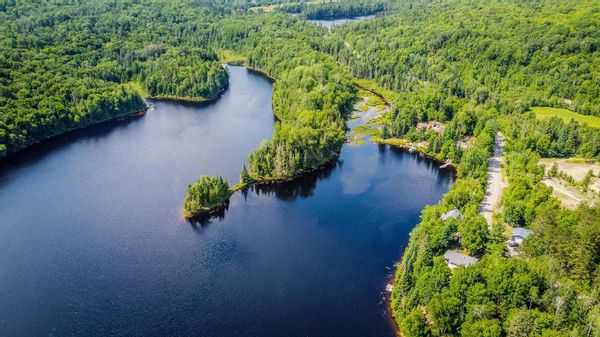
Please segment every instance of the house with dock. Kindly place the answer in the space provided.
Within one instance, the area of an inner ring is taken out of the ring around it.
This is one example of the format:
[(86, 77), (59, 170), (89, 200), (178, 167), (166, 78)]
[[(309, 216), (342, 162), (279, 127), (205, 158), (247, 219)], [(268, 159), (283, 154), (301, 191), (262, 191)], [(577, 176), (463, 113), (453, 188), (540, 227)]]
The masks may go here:
[(479, 259), (459, 252), (455, 250), (447, 250), (444, 255), (444, 259), (450, 269), (454, 269), (460, 266), (463, 266), (467, 267), (475, 264)]

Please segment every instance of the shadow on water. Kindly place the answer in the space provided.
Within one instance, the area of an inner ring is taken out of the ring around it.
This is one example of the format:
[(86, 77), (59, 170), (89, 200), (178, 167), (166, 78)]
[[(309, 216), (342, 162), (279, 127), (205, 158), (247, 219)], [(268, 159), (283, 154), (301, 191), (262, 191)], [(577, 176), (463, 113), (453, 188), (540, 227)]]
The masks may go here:
[(188, 220), (188, 224), (189, 222), (191, 226), (196, 232), (201, 232), (204, 227), (208, 225), (214, 220), (223, 220), (229, 208), (229, 202), (226, 202), (223, 206), (210, 213), (204, 214)]
[(303, 175), (293, 180), (279, 183), (255, 185), (249, 187), (250, 190), (258, 195), (273, 195), (280, 200), (287, 201), (292, 201), (298, 198), (307, 198), (312, 196), (313, 192), (317, 185), (318, 181), (328, 178), (335, 169), (343, 167), (343, 162), (338, 159), (328, 163), (321, 168)]
[(23, 150), (10, 154), (4, 158), (0, 158), (0, 183), (5, 178), (4, 173), (19, 167), (24, 167), (35, 164), (46, 157), (63, 150), (70, 145), (80, 142), (90, 141), (97, 142), (109, 137), (113, 133), (118, 130), (127, 128), (129, 125), (140, 121), (145, 116), (137, 116), (135, 117), (123, 117), (88, 126), (84, 128), (73, 130), (57, 136), (52, 137), (30, 146)]
[[(239, 191), (245, 200), (250, 192), (259, 195), (274, 196), (278, 199), (284, 201), (293, 201), (299, 198), (305, 199), (312, 196), (318, 182), (327, 178), (337, 169), (342, 169), (343, 165), (343, 160), (339, 158), (330, 162), (318, 169), (300, 176), (294, 179), (289, 181), (265, 184), (253, 185)], [(444, 163), (419, 153), (410, 153), (404, 149), (382, 144), (377, 144), (378, 153), (383, 154), (390, 150), (395, 156), (400, 157), (408, 156), (414, 159), (419, 167), (431, 172), (437, 172), (437, 182), (443, 182), (449, 178), (453, 180), (457, 177), (454, 169), (450, 167), (440, 171), (439, 166)], [(210, 223), (214, 220), (223, 220), (229, 208), (229, 203), (222, 208), (189, 221), (192, 226), (195, 230), (199, 230)], [(386, 156), (379, 156), (380, 160), (385, 160)]]
[(191, 108), (204, 108), (208, 107), (213, 106), (219, 103), (220, 98), (228, 92), (225, 91), (217, 96), (217, 98), (204, 101), (189, 101), (176, 99), (166, 98), (162, 98), (158, 99), (154, 98), (150, 98), (146, 99), (147, 102), (155, 106), (161, 103), (170, 103), (175, 104), (182, 107)]
[[(339, 159), (330, 162), (318, 169), (302, 175), (301, 176), (289, 181), (257, 185), (253, 185), (239, 191), (246, 201), (248, 193), (254, 193), (260, 195), (274, 196), (278, 199), (284, 201), (292, 201), (298, 198), (307, 198), (313, 195), (313, 192), (316, 187), (318, 182), (328, 178), (336, 168), (342, 169), (343, 161)], [(224, 219), (229, 208), (229, 201), (220, 208), (210, 213), (199, 216), (192, 219), (188, 219), (188, 222), (195, 231), (200, 232), (208, 225), (215, 220), (220, 221)]]
[[(449, 178), (456, 179), (456, 169), (452, 166), (448, 166), (447, 168), (441, 169), (439, 168), (446, 163), (436, 158), (434, 158), (426, 155), (419, 152), (411, 153), (405, 149), (383, 144), (379, 144), (378, 149), (380, 154), (384, 154), (388, 149), (398, 156), (409, 156), (413, 158), (416, 162), (418, 166), (426, 169), (432, 172), (437, 172), (437, 180), (443, 180)], [(380, 158), (384, 158), (382, 155)]]
[(396, 337), (383, 314), (382, 293), (389, 265), (398, 258), (424, 205), (436, 203), (451, 184), (450, 170), (437, 170), (438, 165), (403, 151), (369, 144), (343, 147), (340, 158), (324, 168), (285, 183), (253, 187), (233, 197), (229, 208), (189, 222), (181, 218), (181, 206), (187, 184), (202, 175), (224, 174), (230, 181), (236, 180), (248, 154), (273, 134), (272, 87), (268, 81), (237, 67), (230, 67), (232, 85), (218, 102), (207, 109), (187, 109), (178, 104), (162, 102), (144, 118), (111, 122), (81, 130), (40, 145), (9, 165), (16, 169), (0, 170), (0, 322), (0, 336), (88, 335), (157, 336), (165, 335), (218, 337), (243, 335), (248, 337), (309, 336), (356, 337), (371, 336)]

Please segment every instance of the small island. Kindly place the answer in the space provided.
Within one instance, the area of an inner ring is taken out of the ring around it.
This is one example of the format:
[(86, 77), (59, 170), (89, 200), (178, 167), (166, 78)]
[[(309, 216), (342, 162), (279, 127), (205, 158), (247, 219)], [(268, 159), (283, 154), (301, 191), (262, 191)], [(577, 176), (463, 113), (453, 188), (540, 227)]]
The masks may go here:
[(201, 176), (198, 180), (189, 186), (184, 202), (184, 207), (183, 214), (185, 218), (190, 219), (217, 211), (223, 207), (228, 203), (231, 192), (227, 180), (219, 176), (215, 177), (205, 176)]

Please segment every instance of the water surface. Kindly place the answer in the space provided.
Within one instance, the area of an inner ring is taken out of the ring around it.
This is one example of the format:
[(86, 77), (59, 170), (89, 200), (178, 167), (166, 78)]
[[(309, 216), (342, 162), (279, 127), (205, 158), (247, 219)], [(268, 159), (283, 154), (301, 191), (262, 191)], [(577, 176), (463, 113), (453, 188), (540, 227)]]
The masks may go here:
[(329, 30), (331, 31), (335, 25), (336, 26), (343, 25), (349, 22), (353, 21), (357, 21), (364, 20), (374, 17), (376, 15), (366, 15), (364, 16), (359, 16), (350, 18), (330, 19), (317, 20), (315, 19), (308, 19), (305, 21), (312, 23), (325, 27)]
[(386, 314), (382, 292), (393, 261), (398, 259), (423, 206), (437, 201), (452, 181), (450, 172), (438, 170), (436, 164), (417, 156), (375, 144), (343, 148), (338, 164), (294, 182), (235, 194), (225, 215), (202, 224), (190, 224), (180, 217), (181, 205), (187, 185), (202, 174), (221, 174), (235, 183), (247, 153), (272, 134), (271, 83), (241, 67), (230, 67), (231, 86), (215, 104), (201, 106), (161, 102), (143, 118), (89, 128), (51, 142), (13, 159), (0, 173), (0, 336), (264, 336), (395, 336)]

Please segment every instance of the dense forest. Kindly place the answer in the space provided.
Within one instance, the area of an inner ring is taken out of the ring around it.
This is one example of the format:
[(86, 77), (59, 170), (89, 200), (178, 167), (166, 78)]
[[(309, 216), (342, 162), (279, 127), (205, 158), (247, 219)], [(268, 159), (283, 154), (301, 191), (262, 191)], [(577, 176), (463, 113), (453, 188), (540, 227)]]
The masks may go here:
[[(63, 132), (146, 109), (143, 96), (196, 100), (215, 99), (228, 85), (227, 73), (217, 55), (224, 50), (242, 56), (247, 67), (274, 79), (273, 108), (277, 120), (273, 136), (251, 153), (240, 177), (244, 184), (287, 180), (322, 166), (336, 158), (346, 138), (346, 124), (358, 95), (355, 80), (371, 80), (381, 92), (393, 92), (391, 109), (372, 122), (377, 137), (383, 141), (400, 140), (422, 145), (419, 150), (440, 159), (453, 161), (458, 180), (438, 204), (426, 207), (397, 268), (391, 302), (392, 312), (404, 336), (532, 336), (600, 336), (600, 260), (600, 213), (597, 206), (582, 204), (577, 210), (564, 210), (543, 182), (544, 168), (537, 164), (540, 157), (573, 157), (600, 160), (600, 129), (552, 118), (540, 122), (529, 109), (538, 106), (560, 107), (583, 114), (600, 116), (600, 4), (596, 1), (417, 1), (263, 2), (241, 1), (155, 1), (148, 3), (129, 1), (82, 1), (72, 4), (4, 2), (0, 7), (0, 157)], [(487, 182), (488, 161), (498, 131), (506, 138), (503, 172), (509, 181), (491, 228), (479, 213)], [(231, 194), (226, 180), (204, 177), (190, 186), (183, 207), (190, 217), (222, 204)], [(331, 30), (305, 23), (302, 18), (331, 18), (379, 13), (376, 17), (347, 24)], [(480, 260), (473, 265), (449, 270), (442, 256), (447, 249), (458, 249)], [(505, 242), (513, 226), (534, 230), (515, 256), (510, 255)], [(442, 221), (441, 214), (458, 208), (461, 216)], [(273, 12), (250, 10), (260, 6), (275, 6)]]
[(247, 174), (245, 180), (262, 182), (289, 179), (303, 172), (322, 166), (337, 156), (345, 139), (345, 121), (349, 116), (356, 97), (356, 91), (349, 73), (331, 56), (315, 50), (311, 47), (319, 41), (322, 35), (322, 29), (304, 24), (301, 20), (291, 19), (285, 15), (259, 16), (252, 17), (232, 17), (225, 19), (214, 25), (214, 30), (226, 48), (234, 50), (247, 56), (247, 66), (267, 74), (275, 80), (273, 96), (273, 110), (278, 119), (272, 140), (264, 141), (259, 148), (249, 155)]
[[(422, 151), (442, 159), (449, 159), (456, 163), (458, 179), (439, 204), (426, 207), (397, 268), (391, 310), (404, 336), (591, 336), (600, 334), (599, 318), (600, 302), (597, 289), (600, 224), (599, 207), (583, 204), (575, 211), (562, 210), (551, 189), (542, 183), (544, 168), (537, 164), (540, 157), (567, 157), (600, 158), (600, 130), (557, 118), (540, 121), (528, 110), (535, 106), (561, 107), (587, 114), (598, 115), (598, 90), (600, 6), (592, 2), (538, 2), (534, 3), (484, 2), (467, 3), (444, 2), (430, 6), (413, 6), (397, 13), (346, 25), (327, 35), (320, 47), (350, 68), (354, 76), (372, 79), (382, 88), (396, 92), (393, 108), (377, 122), (381, 139), (400, 139), (423, 145)], [(478, 212), (486, 188), (488, 163), (495, 132), (502, 132), (506, 140), (504, 173), (509, 181), (491, 228)], [(442, 255), (449, 249), (457, 249), (480, 260), (475, 265), (449, 270)], [(521, 246), (518, 257), (510, 254), (506, 243), (513, 227), (530, 228), (534, 234)], [(460, 217), (442, 221), (441, 215), (453, 209), (460, 210)]]
[(398, 14), (379, 16), (371, 20), (341, 27), (336, 33), (328, 35), (323, 48), (349, 67), (355, 76), (376, 79), (383, 87), (420, 96), (436, 94), (473, 100), (493, 106), (501, 113), (524, 113), (530, 106), (543, 105), (563, 107), (585, 114), (600, 115), (600, 94), (598, 84), (600, 65), (600, 31), (597, 24), (600, 19), (596, 1), (547, 1), (519, 3), (500, 1), (488, 3), (482, 1), (468, 2), (443, 1), (435, 4), (420, 6), (409, 2), (397, 10)]
[(119, 116), (124, 116), (147, 108), (141, 96), (151, 96), (200, 100), (216, 98), (227, 85), (227, 74), (219, 62), (214, 51), (206, 48), (205, 34), (199, 34), (219, 12), (218, 8), (196, 9), (192, 3), (172, 4), (160, 1), (150, 6), (134, 1), (111, 2), (107, 1), (84, 1), (71, 4), (47, 3), (41, 8), (35, 3), (4, 2), (0, 15), (0, 157), (52, 136)]

